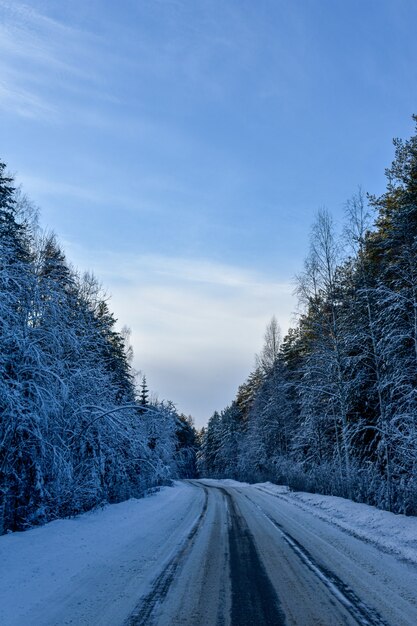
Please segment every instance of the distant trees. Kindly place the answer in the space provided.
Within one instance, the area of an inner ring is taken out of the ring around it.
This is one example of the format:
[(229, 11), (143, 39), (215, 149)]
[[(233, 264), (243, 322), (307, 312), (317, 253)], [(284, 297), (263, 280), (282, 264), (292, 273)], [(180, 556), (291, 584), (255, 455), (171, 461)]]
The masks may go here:
[[(228, 475), (248, 480), (272, 480), (286, 483), (295, 488), (346, 496), (397, 512), (417, 515), (417, 161), (417, 133), (407, 141), (395, 140), (395, 159), (387, 174), (387, 191), (380, 197), (369, 197), (367, 202), (360, 190), (346, 205), (347, 221), (342, 241), (336, 237), (330, 215), (324, 210), (320, 211), (312, 228), (311, 246), (304, 271), (298, 279), (298, 293), (302, 310), (297, 327), (280, 341), (273, 322), (267, 328), (264, 347), (254, 371), (240, 388), (233, 406), (237, 409), (233, 439), (231, 435), (229, 409), (211, 419), (203, 435), (200, 462), (201, 471), (213, 476)], [(233, 441), (235, 464), (228, 469), (224, 456)], [(372, 225), (371, 212), (376, 216)]]
[(264, 345), (260, 354), (257, 358), (258, 366), (260, 368), (264, 375), (268, 375), (275, 367), (278, 361), (280, 348), (282, 339), (281, 336), (281, 330), (275, 316), (273, 316), (265, 331), (264, 340)]
[(21, 530), (54, 518), (84, 511), (96, 505), (142, 495), (146, 490), (184, 472), (190, 475), (195, 470), (195, 445), (191, 423), (180, 446), (177, 430), (179, 417), (170, 403), (149, 402), (145, 377), (138, 392), (136, 388), (127, 331), (117, 332), (115, 319), (97, 280), (91, 275), (79, 276), (69, 265), (55, 236), (41, 234), (34, 221), (30, 205), (15, 189), (4, 164), (0, 162), (0, 533), (9, 530)]
[(176, 438), (176, 447), (175, 456), (179, 475), (184, 478), (192, 478), (197, 476), (197, 454), (199, 447), (199, 442), (197, 433), (191, 416), (186, 416), (182, 414), (176, 416), (175, 432)]
[(140, 389), (140, 404), (145, 407), (149, 404), (149, 399), (148, 401), (149, 393), (147, 383), (145, 374), (142, 378)]

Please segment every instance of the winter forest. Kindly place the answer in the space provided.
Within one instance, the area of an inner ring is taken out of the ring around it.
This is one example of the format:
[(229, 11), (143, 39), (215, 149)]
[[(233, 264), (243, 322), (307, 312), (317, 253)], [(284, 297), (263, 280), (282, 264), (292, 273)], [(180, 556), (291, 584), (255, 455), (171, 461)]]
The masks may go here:
[(346, 222), (341, 237), (337, 237), (330, 213), (320, 210), (311, 230), (311, 246), (301, 274), (297, 278), (298, 322), (283, 339), (274, 317), (268, 325), (263, 348), (252, 371), (230, 406), (210, 418), (207, 428), (197, 435), (190, 419), (178, 414), (172, 402), (150, 400), (146, 380), (133, 371), (128, 328), (119, 333), (105, 294), (93, 274), (80, 274), (69, 265), (56, 237), (40, 230), (37, 213), (8, 174), (5, 163), (0, 164), (0, 414), (0, 533), (24, 529), (60, 517), (73, 515), (107, 503), (138, 497), (175, 478), (196, 476), (237, 479), (250, 482), (267, 480), (301, 490), (341, 496), (399, 513), (417, 515), (417, 134), (407, 141), (395, 140), (395, 158), (387, 174), (386, 192), (378, 198), (359, 192), (346, 203)]
[(171, 403), (150, 401), (145, 376), (138, 382), (131, 365), (132, 352), (129, 343), (129, 331), (118, 332), (105, 295), (96, 279), (90, 274), (80, 275), (68, 264), (55, 236), (43, 234), (38, 225), (36, 212), (7, 174), (5, 164), (0, 163), (0, 534), (10, 530), (22, 530), (55, 518), (76, 514), (108, 502), (116, 502), (143, 495), (149, 490), (176, 477), (184, 477), (195, 473), (195, 433), (189, 420), (178, 414)]
[(321, 209), (312, 227), (310, 249), (296, 286), (299, 303), (298, 324), (282, 339), (274, 317), (265, 332), (265, 343), (254, 370), (240, 387), (233, 403), (223, 411), (212, 416), (202, 438), (199, 460), (201, 474), (215, 477), (229, 477), (249, 482), (268, 481), (289, 485), (292, 489), (341, 496), (399, 513), (417, 515), (417, 134), (407, 141), (395, 140), (395, 160), (386, 173), (386, 192), (379, 197), (367, 196), (360, 191), (346, 203), (346, 222), (342, 236), (337, 238), (331, 215)]

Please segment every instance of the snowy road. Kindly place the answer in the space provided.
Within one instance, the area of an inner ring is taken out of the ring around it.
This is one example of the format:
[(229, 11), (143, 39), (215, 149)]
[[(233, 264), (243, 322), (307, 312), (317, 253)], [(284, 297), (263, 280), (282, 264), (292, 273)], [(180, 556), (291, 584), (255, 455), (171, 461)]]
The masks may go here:
[[(339, 499), (305, 494), (298, 496), (268, 485), (251, 486), (230, 481), (202, 480), (176, 484), (153, 497), (112, 506), (76, 519), (58, 521), (41, 528), (0, 538), (0, 561), (8, 569), (0, 573), (0, 623), (9, 626), (67, 624), (112, 625), (253, 625), (282, 624), (329, 625), (350, 624), (417, 625), (417, 548), (416, 519), (403, 518)], [(389, 553), (388, 535), (392, 528), (397, 529), (398, 554)], [(401, 553), (400, 529), (410, 531), (411, 540)], [(380, 538), (376, 536), (369, 520), (378, 521)], [(361, 527), (350, 515), (363, 518)]]
[(215, 481), (193, 481), (194, 485), (205, 493), (204, 505), (200, 516), (183, 549), (157, 580), (152, 590), (127, 621), (128, 625), (161, 624), (214, 624), (252, 625), (257, 624), (312, 624), (329, 625), (344, 624), (383, 625), (417, 624), (417, 584), (416, 569), (345, 533), (282, 499), (256, 488), (220, 485)]

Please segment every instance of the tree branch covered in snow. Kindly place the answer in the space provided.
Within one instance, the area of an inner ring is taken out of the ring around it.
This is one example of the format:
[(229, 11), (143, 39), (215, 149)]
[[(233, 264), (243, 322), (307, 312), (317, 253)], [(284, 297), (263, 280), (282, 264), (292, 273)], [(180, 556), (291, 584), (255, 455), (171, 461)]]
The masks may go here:
[(37, 215), (23, 195), (14, 189), (13, 181), (6, 173), (6, 165), (0, 163), (0, 532), (24, 529), (51, 519), (75, 514), (106, 502), (115, 502), (143, 494), (146, 490), (188, 471), (193, 462), (194, 448), (187, 447), (187, 460), (178, 435), (180, 418), (171, 404), (158, 403), (143, 405), (143, 399), (136, 387), (126, 329), (118, 333), (106, 298), (93, 275), (81, 276), (70, 267), (55, 236), (42, 234), (37, 225)]
[(330, 214), (320, 210), (312, 229), (311, 248), (297, 286), (302, 311), (298, 324), (280, 343), (278, 353), (271, 361), (271, 333), (277, 323), (273, 320), (267, 330), (264, 347), (256, 369), (239, 389), (236, 400), (220, 414), (214, 414), (203, 434), (199, 462), (201, 472), (209, 476), (258, 481), (268, 480), (289, 484), (292, 488), (348, 497), (397, 512), (417, 515), (417, 134), (407, 141), (395, 140), (395, 159), (387, 174), (387, 191), (380, 197), (365, 197), (361, 191), (347, 203), (345, 231), (341, 240), (335, 235)]

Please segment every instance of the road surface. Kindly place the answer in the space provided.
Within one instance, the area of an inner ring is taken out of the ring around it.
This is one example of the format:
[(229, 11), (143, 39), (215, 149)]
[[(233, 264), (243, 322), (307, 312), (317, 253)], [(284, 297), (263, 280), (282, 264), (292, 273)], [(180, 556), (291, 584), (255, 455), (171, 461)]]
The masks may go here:
[(358, 624), (369, 626), (390, 624), (396, 626), (417, 624), (417, 583), (416, 568), (314, 516), (283, 499), (257, 488), (229, 486), (213, 481), (190, 481), (201, 503), (201, 511), (181, 547), (155, 579), (148, 593), (140, 601), (125, 622), (125, 626), (166, 625), (225, 625), (239, 626), (262, 625), (311, 625), (330, 626)]
[(398, 516), (338, 498), (294, 494), (273, 485), (249, 485), (227, 480), (178, 481), (173, 487), (164, 487), (154, 496), (107, 506), (72, 519), (56, 521), (39, 528), (0, 537), (0, 624), (6, 626), (230, 626), (307, 625), (333, 626), (359, 624), (364, 625), (417, 626), (417, 519)]

